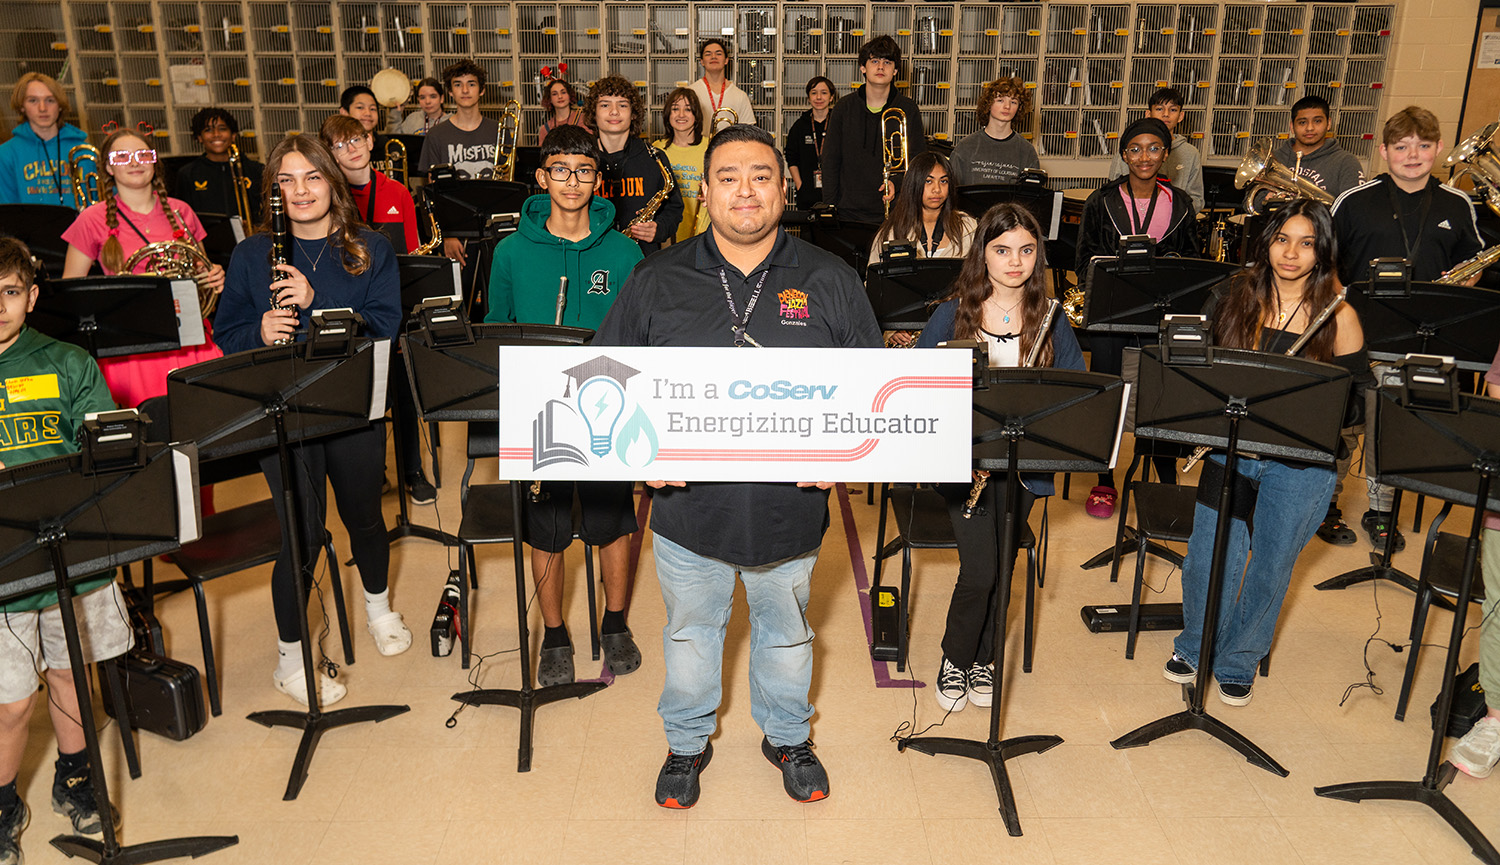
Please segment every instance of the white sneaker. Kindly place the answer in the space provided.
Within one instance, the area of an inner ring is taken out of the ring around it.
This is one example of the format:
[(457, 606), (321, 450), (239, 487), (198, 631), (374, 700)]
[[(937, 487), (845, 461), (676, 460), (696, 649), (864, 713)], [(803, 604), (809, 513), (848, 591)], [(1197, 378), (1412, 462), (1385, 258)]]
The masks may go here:
[(937, 702), (948, 712), (963, 710), (968, 701), (967, 679), (965, 671), (953, 665), (945, 656), (941, 662), (937, 684), (934, 691)]
[(976, 662), (967, 672), (967, 697), (969, 702), (976, 706), (986, 708), (991, 706), (993, 697), (994, 683), (993, 670), (992, 666)]
[(384, 656), (400, 655), (409, 649), (413, 640), (412, 632), (405, 626), (401, 614), (392, 612), (367, 622), (367, 628), (374, 640), (378, 651)]
[(1500, 719), (1491, 715), (1480, 719), (1454, 747), (1447, 761), (1466, 774), (1477, 779), (1487, 778), (1500, 760)]
[[(276, 688), (304, 707), (308, 707), (307, 687), (304, 670), (299, 668), (295, 673), (285, 679), (277, 677), (273, 674), (273, 680)], [(320, 706), (325, 708), (342, 700), (347, 695), (347, 688), (342, 684), (330, 678), (320, 675), (318, 685)]]

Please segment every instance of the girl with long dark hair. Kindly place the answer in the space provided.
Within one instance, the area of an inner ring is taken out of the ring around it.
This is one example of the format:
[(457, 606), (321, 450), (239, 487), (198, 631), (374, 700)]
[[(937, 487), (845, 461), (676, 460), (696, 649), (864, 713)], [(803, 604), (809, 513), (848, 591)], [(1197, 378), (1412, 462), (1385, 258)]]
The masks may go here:
[[(1036, 365), (1084, 370), (1082, 353), (1064, 314), (1056, 314), (1047, 333), (1039, 333), (1052, 297), (1045, 256), (1045, 235), (1031, 212), (1014, 203), (1001, 203), (988, 210), (978, 222), (972, 245), (950, 296), (938, 306), (916, 345), (930, 348), (950, 339), (974, 339), (988, 343), (991, 367), (1020, 367), (1037, 340), (1044, 340)], [(946, 501), (958, 546), (960, 568), (948, 612), (935, 697), (946, 710), (957, 711), (970, 702), (983, 707), (990, 706), (993, 693), (993, 604), (998, 582), (997, 522), (1003, 515), (1007, 484), (1003, 475), (990, 477), (978, 503), (983, 512), (966, 519), (962, 513), (971, 488), (969, 484), (940, 484), (936, 487)], [(1050, 474), (1022, 474), (1021, 520), (1025, 521), (1037, 496), (1053, 494), (1053, 479)]]
[[(1236, 706), (1248, 704), (1257, 667), (1268, 652), (1296, 559), (1319, 526), (1335, 484), (1334, 467), (1263, 458), (1239, 460), (1237, 473), (1257, 489), (1251, 522), (1233, 519), (1213, 663), (1221, 701)], [(1269, 217), (1248, 266), (1219, 289), (1210, 304), (1214, 345), (1284, 354), (1339, 293), (1336, 244), (1330, 208), (1310, 199), (1297, 199)], [(1183, 567), (1184, 626), (1163, 673), (1172, 682), (1187, 683), (1196, 677), (1217, 515), (1204, 501), (1216, 501), (1223, 479), (1223, 455), (1213, 454), (1205, 460), (1190, 542)], [(1299, 357), (1346, 366), (1356, 378), (1350, 414), (1357, 417), (1363, 390), (1373, 383), (1360, 322), (1353, 308), (1343, 303), (1299, 352)]]
[(869, 264), (880, 262), (883, 244), (890, 242), (909, 242), (918, 247), (917, 256), (924, 258), (963, 258), (968, 254), (976, 223), (973, 217), (955, 208), (951, 165), (946, 157), (933, 151), (926, 151), (912, 158), (888, 217), (877, 233), (871, 248)]
[[(363, 317), (368, 334), (376, 338), (394, 338), (400, 320), (399, 275), (394, 250), (384, 235), (364, 227), (333, 153), (313, 135), (287, 137), (272, 150), (266, 163), (265, 222), (235, 249), (218, 318), (220, 345), (229, 353), (272, 345), (281, 338), (300, 339), (302, 315), (316, 309), (351, 308)], [(380, 502), (385, 448), (384, 427), (376, 425), (297, 445), (294, 457), (303, 508), (302, 543), (307, 552), (303, 578), (311, 587), (322, 542), (326, 512), (325, 488), (330, 484), (363, 582), (367, 627), (382, 655), (394, 655), (408, 650), (412, 638), (399, 613), (391, 611), (388, 590), (389, 550)], [(279, 662), (273, 680), (276, 688), (302, 704), (307, 700), (297, 607), (308, 599), (296, 595), (291, 567), (289, 539), (285, 537), (272, 573), (272, 597), (278, 633)], [(283, 196), (290, 233), (284, 279), (270, 281), (269, 196), (274, 184)], [(328, 706), (345, 696), (344, 684), (320, 676), (321, 702)], [(261, 467), (272, 491), (283, 488), (279, 462), (274, 454), (262, 460)], [(282, 309), (270, 308), (273, 291)], [(272, 497), (280, 512), (280, 497)]]

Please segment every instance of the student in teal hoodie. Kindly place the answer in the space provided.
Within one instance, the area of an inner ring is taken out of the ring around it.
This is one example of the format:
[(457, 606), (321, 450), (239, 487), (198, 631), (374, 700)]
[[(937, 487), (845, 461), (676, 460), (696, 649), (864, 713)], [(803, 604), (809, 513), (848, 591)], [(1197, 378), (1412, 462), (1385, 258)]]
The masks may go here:
[[(95, 800), (83, 729), (77, 721), (79, 700), (66, 650), (56, 590), (43, 590), (0, 602), (0, 755), (0, 862), (20, 862), (19, 837), (27, 822), (28, 807), (18, 794), (18, 777), (27, 749), (29, 722), (37, 697), (39, 674), (44, 680), (58, 751), (51, 797), (52, 809), (70, 818), (76, 834), (99, 835), (104, 828)], [(81, 348), (56, 341), (26, 326), (26, 317), (38, 298), (33, 260), (27, 246), (13, 238), (0, 238), (0, 467), (14, 468), (34, 461), (67, 455), (77, 451), (76, 437), (86, 413), (115, 409), (98, 364)], [(110, 573), (86, 580), (77, 585), (75, 604), (88, 663), (115, 657), (129, 650), (133, 637), (122, 612), (124, 603)]]
[[(12, 91), (10, 105), (13, 111), (26, 121), (13, 130), (11, 139), (0, 145), (0, 204), (45, 204), (75, 207), (75, 202), (66, 180), (67, 157), (72, 148), (87, 141), (86, 133), (61, 119), (69, 111), (69, 104), (62, 88), (55, 79), (41, 73), (31, 72), (22, 76)], [(87, 160), (85, 170), (103, 170)]]
[[(561, 126), (548, 134), (541, 148), (542, 167), (536, 170), (536, 181), (546, 192), (524, 202), (520, 228), (495, 247), (487, 322), (554, 323), (562, 277), (568, 278), (561, 324), (597, 329), (631, 271), (643, 256), (637, 241), (614, 229), (614, 204), (597, 195), (603, 158), (596, 137), (580, 126)], [(626, 603), (629, 597), (628, 537), (638, 530), (631, 482), (547, 482), (526, 509), (532, 567), (545, 628), (538, 666), (538, 682), (544, 686), (574, 681), (572, 646), (563, 617), (563, 554), (572, 541), (572, 506), (575, 488), (582, 510), (581, 539), (600, 550), (606, 602), (600, 633), (606, 663), (615, 676), (637, 670), (642, 658), (626, 624)]]

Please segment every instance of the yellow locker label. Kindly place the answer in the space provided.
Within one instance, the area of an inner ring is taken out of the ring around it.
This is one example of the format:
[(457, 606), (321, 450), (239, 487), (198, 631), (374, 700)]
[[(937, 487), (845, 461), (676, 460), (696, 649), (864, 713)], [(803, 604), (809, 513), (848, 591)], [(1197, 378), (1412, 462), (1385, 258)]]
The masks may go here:
[(1041, 35), (1041, 31), (1038, 29), (1028, 29), (1025, 34), (1030, 37), (1038, 37)]
[(1088, 34), (1087, 28), (1073, 28), (1071, 32), (1074, 35), (1080, 36), (1084, 36)]
[(1250, 28), (1246, 31), (1248, 35), (1256, 36), (1262, 35), (1263, 31), (1261, 28)]
[(107, 34), (112, 32), (112, 26), (105, 24), (94, 25), (95, 32), (103, 34)]
[(557, 27), (544, 27), (541, 32), (545, 35), (557, 35), (558, 31)]
[(1065, 139), (1075, 139), (1078, 137), (1078, 133), (1075, 131), (1068, 131), (1063, 133)]
[(200, 78), (198, 79), (194, 79), (194, 86), (207, 86), (207, 80)]
[(774, 80), (769, 80), (765, 81), (762, 81), (760, 85), (763, 89), (774, 89), (778, 86), (778, 82)]
[(1296, 28), (1289, 30), (1289, 35), (1300, 36), (1304, 34), (1304, 30), (1301, 28)]
[(601, 35), (599, 28), (586, 28), (585, 31), (586, 35), (595, 36)]
[[(419, 35), (423, 33), (423, 28), (420, 26), (409, 26), (404, 29), (407, 34)], [(593, 32), (597, 34), (597, 30)]]
[(119, 77), (107, 77), (102, 79), (102, 83), (111, 87), (118, 87), (120, 83)]
[(290, 27), (287, 25), (277, 25), (272, 28), (272, 31), (276, 33), (285, 34), (290, 32)]
[(230, 25), (229, 32), (236, 35), (244, 33), (244, 27), (241, 25)]
[(633, 28), (631, 32), (633, 35), (642, 36), (647, 35), (647, 28)]
[(380, 33), (380, 28), (377, 26), (366, 26), (363, 28), (363, 33), (370, 35), (376, 35)]
[(909, 29), (898, 29), (895, 33), (899, 36), (911, 36), (913, 32)]
[(284, 77), (280, 79), (280, 83), (283, 85), (291, 86), (296, 84), (296, 79), (292, 77)]
[[(856, 36), (863, 37), (866, 33), (865, 29), (860, 28), (858, 29), (851, 29), (850, 31), (851, 35)], [(819, 32), (822, 33), (821, 29)]]
[(1242, 130), (1234, 133), (1234, 137), (1238, 139), (1248, 138), (1252, 134), (1247, 130)]
[(1243, 88), (1248, 88), (1256, 86), (1256, 82), (1253, 80), (1245, 80), (1240, 83)]
[(983, 34), (988, 37), (996, 37), (1000, 35), (1000, 31), (997, 29), (986, 29)]
[(1118, 28), (1114, 31), (1114, 35), (1119, 36), (1128, 36), (1130, 32), (1127, 28)]
[(1200, 81), (1196, 82), (1195, 86), (1200, 89), (1205, 89), (1210, 86), (1210, 82), (1205, 80)]
[(468, 36), (470, 32), (468, 27), (454, 27), (452, 30), (453, 35)]
[(246, 129), (248, 130), (243, 130), (239, 133), (240, 137), (248, 137), (252, 138), (256, 137), (256, 132), (252, 129)]
[(645, 88), (647, 85), (647, 81), (643, 80), (633, 80), (633, 85), (638, 88)]
[(145, 83), (149, 86), (154, 87), (158, 87), (162, 86), (162, 82), (160, 78), (148, 78)]
[(511, 35), (511, 29), (502, 27), (500, 28), (496, 28), (496, 32), (498, 35), (507, 36)]
[(1110, 84), (1111, 89), (1122, 89), (1124, 86), (1124, 81), (1111, 81)]
[(1326, 85), (1332, 88), (1342, 88), (1342, 81), (1331, 81)]
[(1204, 134), (1201, 132), (1191, 132), (1188, 137), (1193, 139), (1200, 140), (1204, 139)]
[(503, 88), (508, 88), (514, 86), (514, 80), (504, 80), (499, 82), (499, 85)]
[(1176, 29), (1172, 27), (1165, 27), (1160, 30), (1161, 35), (1175, 35)]
[(1217, 34), (1217, 28), (1204, 28), (1201, 32), (1206, 36), (1211, 36)]
[(1036, 89), (1038, 85), (1036, 81), (1026, 81), (1023, 85), (1023, 89)]
[(154, 33), (154, 26), (149, 24), (142, 24), (137, 27), (137, 31), (144, 34)]
[(323, 86), (332, 88), (338, 86), (338, 82), (336, 79), (326, 78), (320, 82)]
[(237, 86), (245, 87), (249, 86), (251, 82), (248, 78), (235, 78), (232, 83)]
[(196, 24), (189, 24), (184, 27), (185, 32), (189, 33), (196, 34), (201, 32), (201, 27)]
[(943, 132), (935, 133), (933, 136), (935, 139), (947, 141), (949, 137), (947, 133)]
[(151, 133), (154, 138), (169, 138), (171, 134), (169, 130), (163, 129), (153, 129)]
[(1163, 88), (1170, 86), (1170, 82), (1163, 80), (1158, 80), (1154, 82), (1154, 86), (1158, 89)]
[(675, 82), (675, 86), (683, 88), (690, 86), (690, 82), (684, 80), (680, 80)]
[(809, 35), (816, 36), (821, 36), (824, 34), (824, 30), (821, 28), (809, 28), (807, 32)]
[(1350, 36), (1351, 32), (1349, 29), (1340, 29), (1336, 31), (1336, 35), (1341, 37), (1345, 37)]
[(939, 36), (946, 37), (951, 37), (954, 35), (954, 31), (950, 29), (940, 29), (938, 32)]
[(1070, 88), (1081, 88), (1084, 84), (1080, 81), (1076, 80), (1072, 80), (1067, 83)]
[(53, 51), (67, 51), (67, 43), (58, 41), (60, 42), (53, 42), (50, 46)]
[(1289, 134), (1285, 132), (1277, 133), (1275, 137), (1280, 140), (1286, 140), (1289, 138)]
[(1292, 89), (1296, 89), (1299, 85), (1297, 82), (1289, 81), (1284, 84), (1285, 89), (1291, 90)]
[(331, 35), (332, 29), (330, 25), (320, 25), (314, 29), (318, 34), (325, 35)]
[(951, 88), (951, 83), (946, 81), (940, 81), (936, 83), (936, 88), (940, 90), (946, 90)]

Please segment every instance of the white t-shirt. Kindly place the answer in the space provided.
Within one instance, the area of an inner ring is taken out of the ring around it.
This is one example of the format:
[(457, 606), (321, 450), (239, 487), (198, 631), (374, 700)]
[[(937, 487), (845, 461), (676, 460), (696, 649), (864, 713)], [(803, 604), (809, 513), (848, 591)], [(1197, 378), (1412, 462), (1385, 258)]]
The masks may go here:
[(725, 80), (721, 99), (720, 88), (715, 88), (711, 95), (704, 78), (700, 77), (691, 84), (690, 88), (697, 94), (704, 117), (703, 132), (706, 137), (711, 131), (713, 113), (719, 108), (729, 108), (735, 112), (737, 122), (743, 124), (752, 124), (756, 122), (754, 111), (748, 94), (731, 81)]

